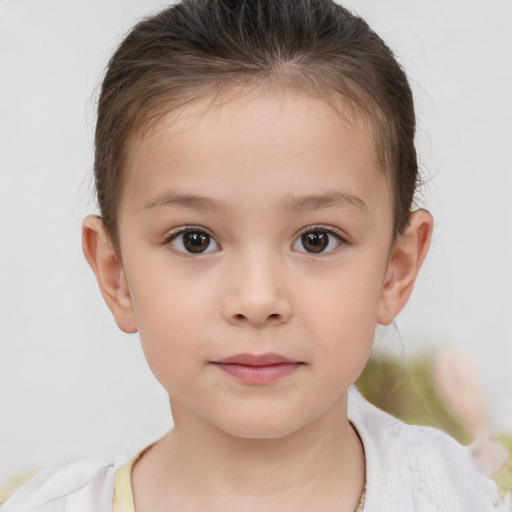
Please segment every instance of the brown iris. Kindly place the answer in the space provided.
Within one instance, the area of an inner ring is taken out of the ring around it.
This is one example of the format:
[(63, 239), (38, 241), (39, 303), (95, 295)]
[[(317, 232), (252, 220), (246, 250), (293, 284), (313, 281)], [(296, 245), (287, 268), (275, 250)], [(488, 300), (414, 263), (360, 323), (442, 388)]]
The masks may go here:
[(327, 232), (322, 230), (317, 230), (304, 233), (301, 238), (303, 247), (309, 252), (319, 253), (325, 250), (329, 243), (329, 236)]
[(204, 232), (196, 231), (188, 231), (183, 234), (183, 244), (186, 250), (192, 253), (199, 253), (203, 252), (207, 249), (210, 244), (210, 236)]

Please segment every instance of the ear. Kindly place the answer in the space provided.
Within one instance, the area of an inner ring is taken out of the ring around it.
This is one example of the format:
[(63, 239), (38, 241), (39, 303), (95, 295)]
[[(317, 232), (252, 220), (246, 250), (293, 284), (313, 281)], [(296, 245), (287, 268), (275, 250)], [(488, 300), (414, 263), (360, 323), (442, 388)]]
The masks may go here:
[(428, 251), (433, 229), (433, 218), (427, 210), (419, 210), (411, 213), (408, 226), (404, 234), (397, 238), (389, 262), (384, 285), (379, 304), (377, 322), (383, 325), (389, 325), (406, 304), (409, 298), (419, 271)]
[(127, 333), (133, 333), (137, 331), (133, 306), (126, 278), (120, 257), (114, 249), (110, 238), (106, 231), (101, 218), (94, 215), (90, 215), (84, 219), (82, 227), (82, 244), (84, 255), (95, 274), (103, 297), (112, 313), (117, 324), (121, 330)]

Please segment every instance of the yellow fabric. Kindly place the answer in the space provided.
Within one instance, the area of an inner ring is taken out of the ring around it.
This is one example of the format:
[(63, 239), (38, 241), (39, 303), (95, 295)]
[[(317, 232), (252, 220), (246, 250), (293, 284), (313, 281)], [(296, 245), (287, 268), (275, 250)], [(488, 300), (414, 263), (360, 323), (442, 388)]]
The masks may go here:
[(131, 480), (131, 476), (132, 468), (134, 464), (142, 454), (144, 452), (140, 452), (133, 459), (123, 466), (116, 472), (114, 484), (113, 512), (135, 512)]
[(6, 482), (0, 487), (0, 505), (6, 501), (11, 496), (23, 485), (31, 479), (39, 470), (31, 470), (21, 473), (17, 473), (10, 475)]
[[(113, 506), (113, 512), (135, 512), (131, 480), (131, 476), (132, 468), (134, 464), (146, 450), (143, 450), (125, 465), (118, 469), (115, 476)], [(364, 512), (365, 493), (366, 489), (364, 487), (360, 500), (360, 502), (355, 512)]]
[(366, 491), (366, 485), (363, 489), (358, 507), (355, 512), (364, 512), (364, 507)]

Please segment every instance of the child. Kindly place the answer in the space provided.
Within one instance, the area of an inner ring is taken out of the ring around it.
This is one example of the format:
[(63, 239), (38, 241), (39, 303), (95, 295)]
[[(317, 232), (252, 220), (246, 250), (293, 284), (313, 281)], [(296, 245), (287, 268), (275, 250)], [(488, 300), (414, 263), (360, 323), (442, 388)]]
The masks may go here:
[(367, 363), (377, 324), (389, 324), (407, 302), (429, 245), (433, 222), (428, 211), (411, 211), (417, 176), (412, 95), (404, 73), (380, 38), (360, 19), (328, 0), (186, 0), (135, 26), (111, 59), (101, 90), (96, 133), (95, 176), (101, 215), (86, 218), (83, 225), (83, 252), (95, 273), (102, 293), (121, 330), (139, 333), (149, 366), (168, 393), (175, 427), (171, 432), (122, 465), (83, 460), (50, 476), (39, 475), (2, 507), (3, 511), (274, 511), (495, 511), (496, 486), (474, 468), (470, 450), (434, 429), (407, 426), (370, 405), (351, 386)]

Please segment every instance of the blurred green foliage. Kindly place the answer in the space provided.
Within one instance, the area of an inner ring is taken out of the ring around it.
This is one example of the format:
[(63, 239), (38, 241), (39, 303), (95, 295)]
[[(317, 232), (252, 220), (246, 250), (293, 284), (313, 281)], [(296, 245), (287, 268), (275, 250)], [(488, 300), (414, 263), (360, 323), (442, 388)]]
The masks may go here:
[(500, 490), (503, 496), (505, 490), (512, 493), (512, 436), (502, 434), (497, 437), (497, 440), (506, 447), (509, 453), (509, 458), (505, 466), (494, 475), (493, 477), (497, 483)]
[[(426, 356), (406, 363), (392, 358), (370, 358), (362, 374), (356, 383), (361, 393), (367, 400), (383, 410), (409, 424), (428, 426), (437, 428), (447, 433), (461, 443), (467, 445), (471, 443), (471, 438), (463, 426), (452, 414), (439, 394), (433, 375), (432, 357)], [(510, 456), (507, 464), (493, 476), (498, 485), (501, 495), (512, 491), (512, 436), (503, 434), (497, 438), (509, 451)]]

